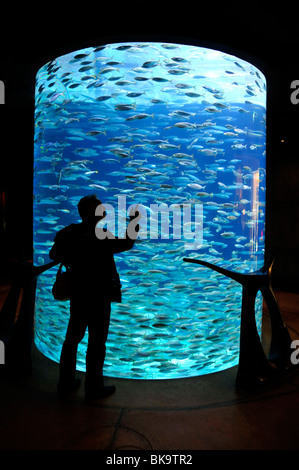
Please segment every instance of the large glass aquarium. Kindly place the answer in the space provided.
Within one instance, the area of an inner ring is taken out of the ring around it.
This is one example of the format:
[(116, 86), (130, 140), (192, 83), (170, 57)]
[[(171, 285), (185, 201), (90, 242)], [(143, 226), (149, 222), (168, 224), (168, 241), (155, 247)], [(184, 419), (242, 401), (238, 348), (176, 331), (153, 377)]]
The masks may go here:
[[(183, 262), (184, 257), (202, 259), (232, 270), (250, 272), (260, 268), (264, 261), (265, 213), (265, 146), (266, 80), (261, 71), (247, 61), (217, 50), (181, 44), (142, 42), (126, 42), (82, 49), (57, 58), (43, 66), (36, 75), (34, 186), (34, 265), (41, 265), (50, 261), (48, 255), (56, 233), (68, 224), (80, 222), (77, 208), (78, 200), (88, 194), (96, 194), (107, 209), (106, 223), (115, 235), (123, 236), (131, 205), (138, 204), (141, 215), (139, 235), (132, 250), (114, 256), (122, 285), (122, 303), (113, 303), (104, 372), (106, 376), (136, 379), (163, 379), (195, 376), (216, 372), (238, 364), (242, 287), (235, 282), (202, 266)], [(54, 267), (40, 276), (37, 288), (35, 314), (35, 342), (39, 350), (54, 361), (59, 361), (69, 317), (69, 302), (54, 301), (51, 290), (58, 267)], [(77, 368), (84, 371), (87, 334), (79, 347)], [(260, 327), (262, 300), (259, 296), (256, 303), (256, 319)]]

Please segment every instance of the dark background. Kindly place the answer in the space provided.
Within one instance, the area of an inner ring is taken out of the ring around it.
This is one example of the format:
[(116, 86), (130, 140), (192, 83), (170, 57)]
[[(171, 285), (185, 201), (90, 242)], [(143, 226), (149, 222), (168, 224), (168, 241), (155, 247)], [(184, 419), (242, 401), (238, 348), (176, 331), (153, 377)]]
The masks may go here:
[(3, 216), (3, 191), (5, 195), (5, 213), (6, 229), (1, 231), (0, 255), (1, 267), (5, 268), (7, 261), (21, 258), (32, 259), (32, 188), (35, 76), (39, 68), (56, 57), (81, 48), (121, 41), (157, 41), (182, 43), (206, 46), (232, 53), (254, 64), (266, 75), (268, 91), (267, 98), (267, 173), (266, 254), (273, 252), (277, 255), (273, 271), (274, 288), (299, 292), (299, 273), (297, 268), (299, 260), (299, 106), (291, 103), (291, 81), (299, 79), (299, 51), (298, 14), (294, 3), (257, 3), (248, 2), (224, 5), (217, 2), (108, 2), (85, 3), (79, 0), (73, 4), (47, 2), (34, 5), (14, 4), (1, 7), (0, 78), (5, 84), (5, 105), (0, 105), (0, 130), (1, 142), (0, 165), (0, 207)]

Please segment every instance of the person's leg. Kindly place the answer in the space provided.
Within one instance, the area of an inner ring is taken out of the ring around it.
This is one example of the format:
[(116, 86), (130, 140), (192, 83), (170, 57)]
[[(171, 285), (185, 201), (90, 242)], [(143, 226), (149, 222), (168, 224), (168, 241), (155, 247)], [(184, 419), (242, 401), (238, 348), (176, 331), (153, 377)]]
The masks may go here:
[(77, 310), (78, 309), (71, 309), (71, 313), (68, 327), (65, 340), (62, 349), (60, 359), (60, 370), (58, 388), (61, 391), (74, 388), (75, 382), (76, 362), (78, 345), (83, 338), (87, 327), (87, 322), (84, 316), (84, 310), (79, 316)]
[[(106, 352), (106, 342), (108, 334), (110, 319), (111, 306), (110, 302), (102, 302), (101, 304), (97, 303), (95, 309), (89, 317), (88, 324), (88, 345), (86, 357), (86, 369), (85, 392), (87, 397), (95, 397), (98, 395), (105, 395), (108, 390), (104, 386), (103, 373), (103, 369)], [(113, 390), (108, 389), (113, 392), (115, 390), (113, 386)]]

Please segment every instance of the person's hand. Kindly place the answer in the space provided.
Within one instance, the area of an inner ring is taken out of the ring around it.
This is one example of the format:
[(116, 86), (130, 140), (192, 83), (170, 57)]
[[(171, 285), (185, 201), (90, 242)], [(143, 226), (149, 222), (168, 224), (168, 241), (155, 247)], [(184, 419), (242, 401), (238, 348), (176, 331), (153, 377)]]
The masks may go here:
[[(136, 238), (136, 233), (139, 232), (140, 227), (138, 223), (136, 223), (140, 220), (141, 216), (140, 212), (138, 211), (137, 211), (139, 204), (137, 204), (131, 208), (129, 215), (130, 219), (130, 222), (128, 228), (130, 228), (129, 232), (130, 231), (131, 233), (131, 227), (134, 231), (135, 236)], [(130, 233), (130, 238), (134, 238), (131, 235)]]
[(137, 211), (139, 204), (138, 204), (134, 206), (133, 206), (130, 211), (129, 218), (130, 216), (130, 220), (132, 220), (136, 218), (136, 217), (140, 217), (139, 218), (138, 220), (139, 220), (141, 216), (139, 212)]

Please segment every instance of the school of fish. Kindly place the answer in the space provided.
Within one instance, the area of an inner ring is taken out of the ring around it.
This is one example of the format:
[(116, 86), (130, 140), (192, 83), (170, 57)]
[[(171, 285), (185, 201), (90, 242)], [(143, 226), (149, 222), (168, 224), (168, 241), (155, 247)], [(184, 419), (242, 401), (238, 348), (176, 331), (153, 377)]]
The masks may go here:
[[(161, 379), (194, 376), (223, 370), (238, 363), (241, 301), (241, 287), (236, 283), (201, 266), (182, 262), (185, 257), (203, 259), (227, 268), (247, 272), (260, 268), (264, 262), (265, 199), (266, 80), (256, 66), (220, 51), (181, 44), (157, 43), (118, 43), (83, 49), (55, 59), (41, 68), (36, 75), (34, 186), (34, 259), (36, 266), (46, 263), (56, 232), (68, 224), (79, 222), (77, 204), (82, 195), (95, 193), (105, 203), (117, 207), (117, 195), (126, 196), (127, 205), (140, 204), (147, 210), (149, 222), (152, 204), (173, 204), (178, 207), (202, 205), (202, 243), (197, 247), (188, 240), (172, 237), (164, 238), (160, 225), (156, 239), (149, 238), (148, 227), (140, 222), (142, 234), (131, 251), (114, 256), (122, 283), (122, 304), (113, 303), (104, 373), (108, 376), (142, 379)], [(68, 303), (54, 301), (51, 291), (57, 268), (53, 268), (40, 276), (37, 287), (35, 317), (35, 341), (38, 348), (54, 361), (58, 361), (69, 317)], [(85, 371), (85, 354), (87, 341), (86, 336), (79, 348), (77, 368)], [(261, 297), (257, 301), (257, 320), (261, 318)]]

